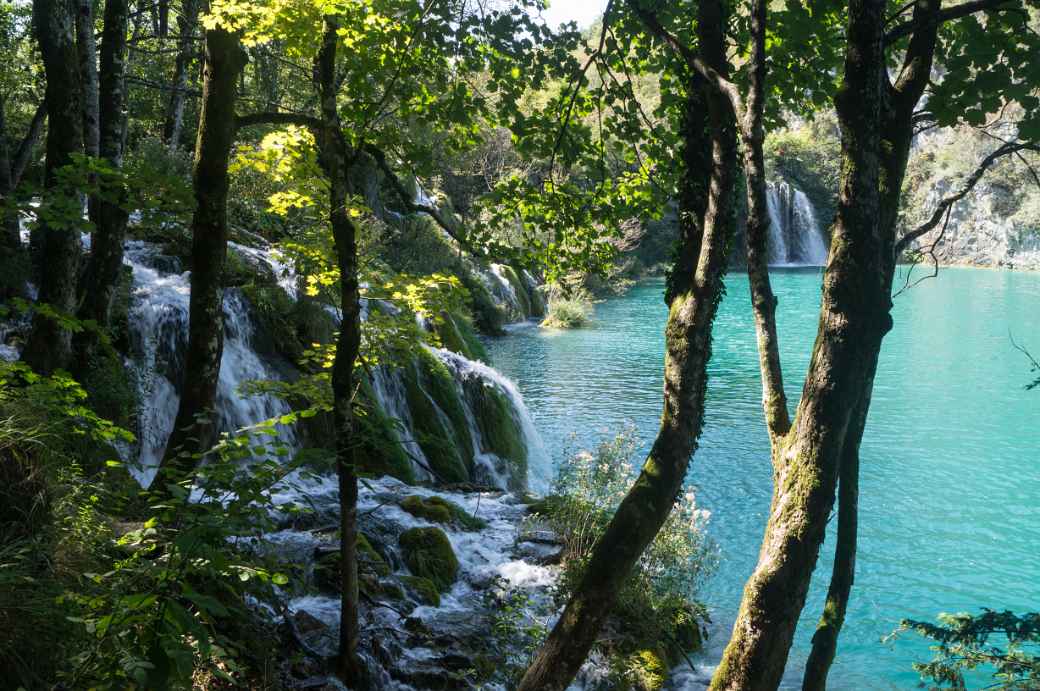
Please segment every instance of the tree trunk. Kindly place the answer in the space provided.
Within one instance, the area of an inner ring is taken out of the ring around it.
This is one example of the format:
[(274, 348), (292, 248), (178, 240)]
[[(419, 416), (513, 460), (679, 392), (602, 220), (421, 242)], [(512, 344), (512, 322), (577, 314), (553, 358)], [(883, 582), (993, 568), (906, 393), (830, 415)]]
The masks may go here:
[[(123, 149), (127, 102), (125, 86), (127, 51), (128, 0), (106, 0), (101, 51), (100, 96), (100, 136), (99, 155), (115, 170), (122, 169)], [(123, 257), (123, 245), (128, 217), (122, 200), (100, 199), (97, 204), (94, 235), (85, 283), (85, 295), (80, 314), (87, 319), (93, 319), (103, 328), (108, 326), (113, 295), (120, 277)]]
[[(20, 252), (21, 246), (17, 211), (7, 207), (15, 187), (12, 177), (12, 162), (8, 145), (8, 136), (5, 115), (6, 103), (0, 98), (0, 204), (4, 204), (0, 209), (0, 261), (7, 262), (13, 256)], [(8, 295), (0, 295), (0, 299), (7, 299)]]
[(165, 457), (177, 480), (190, 474), (195, 465), (195, 455), (205, 451), (212, 445), (216, 435), (214, 406), (223, 346), (222, 276), (227, 249), (228, 233), (226, 207), (229, 181), (228, 163), (235, 132), (235, 106), (238, 78), (247, 60), (237, 36), (222, 29), (211, 29), (206, 32), (206, 55), (201, 117), (196, 146), (193, 180), (196, 207), (192, 221), (191, 292), (189, 307), (189, 337), (182, 394), (173, 431), (167, 443)]
[[(519, 691), (561, 691), (568, 686), (583, 663), (634, 564), (659, 531), (673, 507), (702, 429), (708, 363), (711, 353), (711, 329), (721, 295), (727, 250), (733, 231), (734, 174), (736, 166), (736, 132), (732, 112), (719, 93), (704, 95), (705, 86), (699, 78), (690, 81), (684, 128), (684, 179), (680, 193), (681, 243), (666, 295), (670, 311), (665, 330), (666, 347), (664, 405), (660, 430), (640, 474), (592, 552), (584, 574), (557, 623), (520, 682)], [(721, 4), (706, 1), (699, 10), (700, 43), (711, 66), (724, 75), (726, 63), (721, 36), (724, 20)]]
[(775, 489), (758, 565), (747, 584), (731, 639), (711, 684), (711, 689), (769, 689), (778, 687), (832, 509), (840, 465), (848, 449), (857, 443), (854, 427), (858, 403), (868, 401), (882, 339), (890, 328), (893, 233), (881, 222), (881, 125), (886, 73), (883, 46), (884, 4), (878, 0), (851, 0), (849, 12), (848, 41), (843, 81), (835, 100), (842, 129), (842, 167), (838, 211), (826, 273), (818, 336), (792, 431), (774, 443)]
[[(49, 119), (46, 149), (45, 184), (47, 194), (63, 194), (68, 192), (57, 189), (56, 171), (72, 162), (72, 154), (82, 151), (83, 143), (82, 133), (83, 117), (73, 22), (74, 10), (70, 0), (33, 0), (33, 20), (43, 60), (46, 79), (45, 101)], [(81, 245), (78, 232), (41, 223), (38, 230), (42, 271), (38, 301), (65, 315), (73, 315), (76, 311), (76, 287)], [(45, 375), (67, 366), (71, 357), (71, 333), (52, 317), (37, 310), (23, 357), (29, 365)]]
[(178, 26), (178, 49), (164, 123), (163, 139), (169, 149), (176, 149), (179, 145), (182, 129), (189, 68), (195, 53), (194, 33), (196, 28), (199, 10), (199, 0), (183, 0), (180, 14), (177, 20)]
[(76, 42), (83, 102), (83, 139), (84, 151), (88, 156), (97, 157), (99, 152), (99, 125), (100, 121), (99, 110), (99, 93), (97, 55), (93, 9), (93, 0), (76, 0)]
[(341, 608), (340, 637), (336, 669), (338, 677), (350, 688), (367, 688), (367, 681), (357, 653), (359, 639), (358, 605), (359, 595), (357, 555), (357, 518), (358, 484), (353, 403), (355, 386), (354, 373), (360, 350), (360, 294), (358, 278), (357, 230), (348, 210), (349, 185), (348, 154), (336, 103), (335, 65), (338, 40), (338, 22), (329, 15), (325, 20), (321, 46), (314, 64), (314, 78), (319, 97), (322, 130), (318, 133), (319, 161), (330, 184), (329, 216), (340, 272), (340, 299), (342, 316), (332, 376), (338, 476), (339, 480), (341, 532)]
[(860, 403), (852, 420), (839, 470), (838, 501), (838, 522), (834, 562), (824, 610), (812, 639), (812, 646), (803, 678), (803, 691), (824, 691), (829, 670), (836, 653), (838, 636), (843, 625), (854, 580), (858, 529), (859, 459), (859, 443), (865, 426), (867, 405)]

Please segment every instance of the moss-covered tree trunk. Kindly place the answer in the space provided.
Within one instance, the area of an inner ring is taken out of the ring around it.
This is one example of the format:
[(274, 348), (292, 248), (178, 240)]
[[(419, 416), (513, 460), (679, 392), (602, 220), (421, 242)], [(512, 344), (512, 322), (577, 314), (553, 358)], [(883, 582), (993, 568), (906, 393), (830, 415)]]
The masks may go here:
[[(125, 83), (127, 54), (128, 0), (106, 0), (100, 60), (100, 132), (99, 155), (114, 170), (122, 169), (124, 140), (127, 112), (127, 103)], [(103, 328), (109, 325), (112, 300), (122, 270), (123, 246), (128, 216), (121, 199), (105, 198), (98, 200), (95, 216), (96, 225), (85, 279), (84, 298), (80, 313), (85, 318), (94, 320)]]
[[(73, 25), (75, 10), (71, 0), (33, 0), (33, 22), (43, 60), (46, 83), (45, 99), (49, 122), (47, 132), (45, 178), (45, 195), (72, 194), (71, 190), (57, 190), (57, 171), (72, 162), (72, 154), (83, 151), (81, 95)], [(39, 257), (42, 270), (39, 285), (39, 302), (66, 316), (76, 314), (77, 280), (81, 250), (80, 238), (74, 222), (71, 229), (44, 222), (38, 226)], [(61, 323), (42, 311), (37, 311), (33, 319), (32, 329), (23, 354), (24, 360), (38, 372), (48, 374), (69, 364), (71, 357), (71, 333)]]
[(185, 101), (187, 91), (189, 68), (195, 53), (194, 33), (196, 29), (199, 11), (200, 0), (182, 0), (180, 13), (177, 20), (178, 26), (177, 54), (175, 60), (173, 77), (170, 84), (170, 93), (165, 115), (163, 133), (163, 140), (171, 150), (179, 146), (183, 124)]
[[(721, 293), (728, 246), (733, 234), (734, 175), (736, 171), (736, 132), (732, 112), (717, 92), (708, 93), (701, 79), (690, 77), (683, 133), (683, 180), (680, 195), (680, 244), (667, 292), (669, 315), (665, 330), (666, 353), (663, 411), (659, 432), (641, 472), (593, 550), (585, 573), (552, 631), (523, 677), (521, 691), (562, 691), (570, 683), (584, 661), (635, 562), (657, 534), (672, 509), (702, 429), (712, 325)], [(725, 74), (725, 53), (722, 40), (723, 12), (721, 4), (707, 1), (700, 6), (699, 37), (706, 61)]]
[(325, 19), (321, 47), (314, 63), (314, 81), (319, 95), (321, 127), (317, 137), (319, 160), (329, 184), (329, 216), (340, 274), (340, 305), (342, 314), (332, 376), (340, 505), (341, 612), (340, 633), (336, 670), (340, 679), (351, 688), (367, 688), (366, 677), (357, 653), (359, 638), (358, 604), (359, 596), (357, 553), (357, 518), (358, 488), (355, 423), (353, 410), (355, 387), (354, 372), (360, 349), (360, 293), (358, 275), (357, 229), (350, 215), (348, 153), (337, 108), (335, 67), (338, 39), (338, 22), (330, 16)]
[[(766, 689), (778, 687), (821, 545), (840, 476), (841, 494), (836, 562), (826, 608), (817, 632), (805, 680), (806, 689), (823, 689), (854, 578), (859, 446), (868, 409), (882, 339), (891, 327), (890, 295), (894, 266), (894, 227), (912, 132), (910, 117), (926, 83), (934, 46), (935, 24), (923, 20), (912, 41), (895, 87), (889, 84), (884, 55), (884, 4), (876, 0), (855, 0), (850, 3), (848, 40), (843, 81), (835, 100), (842, 132), (842, 166), (838, 211), (826, 273), (818, 336), (792, 430), (774, 437), (773, 454), (775, 484), (773, 502), (758, 564), (747, 585), (733, 633), (712, 683), (712, 689)], [(915, 7), (915, 17), (934, 10), (936, 4), (928, 1)]]
[(189, 309), (189, 336), (182, 392), (174, 429), (167, 443), (165, 458), (176, 478), (191, 472), (195, 463), (193, 456), (209, 448), (215, 439), (215, 400), (223, 346), (222, 276), (227, 250), (228, 232), (226, 208), (229, 182), (228, 163), (236, 129), (235, 108), (239, 75), (245, 66), (246, 56), (237, 35), (216, 27), (206, 31), (206, 51), (202, 108), (196, 146), (193, 181), (196, 206), (192, 221), (191, 290)]

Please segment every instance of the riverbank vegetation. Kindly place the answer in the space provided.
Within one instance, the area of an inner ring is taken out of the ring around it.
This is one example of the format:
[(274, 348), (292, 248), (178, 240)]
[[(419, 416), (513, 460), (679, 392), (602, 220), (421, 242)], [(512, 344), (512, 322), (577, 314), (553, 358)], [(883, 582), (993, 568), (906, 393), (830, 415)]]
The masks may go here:
[[(577, 677), (612, 688), (656, 689), (702, 645), (708, 608), (698, 589), (716, 557), (686, 477), (713, 401), (707, 397), (714, 323), (730, 269), (747, 269), (775, 487), (761, 550), (711, 689), (769, 689), (780, 685), (831, 515), (837, 515), (834, 571), (804, 674), (804, 689), (824, 689), (852, 590), (857, 551), (859, 457), (900, 258), (1039, 266), (1037, 179), (1040, 27), (1034, 0), (989, 0), (957, 5), (928, 0), (906, 7), (869, 0), (775, 7), (762, 0), (745, 2), (610, 0), (589, 32), (547, 26), (541, 0), (487, 3), (469, 0), (253, 1), (30, 0), (0, 7), (0, 154), (0, 676), (26, 688), (294, 688), (306, 686), (470, 688), (493, 680), (526, 691), (563, 690)], [(630, 433), (567, 459), (548, 459), (516, 385), (492, 369), (486, 344), (520, 321), (571, 329), (593, 321), (592, 300), (658, 271), (667, 275), (660, 427), (641, 464)], [(818, 331), (800, 401), (788, 405), (769, 254), (787, 242), (826, 262)], [(944, 643), (947, 658), (986, 640), (913, 624)], [(939, 683), (957, 683), (956, 665), (947, 660), (921, 670)], [(958, 210), (974, 199), (993, 223), (955, 223)], [(551, 469), (560, 466), (550, 495), (530, 496)], [(787, 180), (790, 201), (781, 217), (775, 184)], [(804, 228), (805, 208), (815, 208), (825, 227)]]

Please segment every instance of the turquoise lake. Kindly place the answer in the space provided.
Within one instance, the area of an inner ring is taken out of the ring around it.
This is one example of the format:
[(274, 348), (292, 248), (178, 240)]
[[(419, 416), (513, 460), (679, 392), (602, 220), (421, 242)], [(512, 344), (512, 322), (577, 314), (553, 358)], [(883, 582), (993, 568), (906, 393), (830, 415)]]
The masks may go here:
[[(1023, 612), (1040, 610), (1040, 391), (1023, 390), (1031, 378), (1027, 359), (1014, 349), (1008, 334), (1040, 355), (1040, 274), (949, 268), (895, 298), (895, 326), (884, 342), (862, 453), (859, 557), (853, 597), (830, 680), (833, 689), (912, 689), (919, 680), (910, 663), (928, 657), (927, 645), (910, 633), (893, 642), (881, 642), (906, 617), (932, 620), (938, 612), (977, 611), (981, 606)], [(662, 280), (640, 282), (627, 295), (597, 304), (592, 327), (564, 332), (524, 326), (489, 342), (493, 365), (517, 382), (552, 458), (559, 459), (567, 448), (589, 446), (633, 423), (647, 447), (655, 434), (661, 406), (664, 309)], [(735, 272), (727, 280), (727, 293), (716, 322), (705, 430), (687, 478), (701, 506), (711, 511), (710, 532), (720, 549), (720, 566), (701, 591), (713, 614), (712, 637), (698, 664), (714, 665), (728, 636), (745, 581), (755, 564), (771, 495), (770, 455), (760, 405), (761, 392), (746, 275)], [(783, 366), (792, 409), (798, 398), (817, 327), (821, 270), (774, 271)], [(786, 686), (798, 684), (830, 574), (833, 533), (823, 547), (814, 582), (788, 665)], [(901, 267), (896, 282), (901, 286), (906, 270)]]

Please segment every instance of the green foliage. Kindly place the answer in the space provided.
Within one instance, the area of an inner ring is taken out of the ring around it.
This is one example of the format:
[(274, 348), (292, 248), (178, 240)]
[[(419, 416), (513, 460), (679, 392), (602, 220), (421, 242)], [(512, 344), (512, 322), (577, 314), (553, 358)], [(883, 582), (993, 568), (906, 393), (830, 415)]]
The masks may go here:
[(514, 491), (526, 490), (527, 484), (527, 472), (528, 452), (521, 428), (514, 414), (512, 404), (502, 391), (478, 378), (471, 378), (464, 383), (467, 398), (474, 413), (482, 441), (482, 451), (492, 453), (508, 463), (508, 488)]
[(548, 630), (541, 620), (530, 615), (534, 605), (530, 592), (524, 588), (512, 587), (503, 579), (499, 580), (483, 594), (483, 604), (486, 611), (490, 613), (490, 634), (485, 641), (485, 648), (474, 659), (475, 674), (479, 680), (499, 682), (507, 688), (515, 688), (535, 652), (547, 636)]
[(484, 528), (488, 525), (484, 520), (469, 514), (459, 505), (436, 495), (425, 497), (417, 495), (410, 495), (401, 501), (400, 505), (403, 510), (414, 516), (437, 523), (446, 524), (451, 524), (463, 530), (476, 531)]
[(1040, 682), (1040, 613), (1017, 615), (1009, 611), (1000, 612), (984, 609), (981, 614), (940, 614), (937, 624), (905, 619), (893, 636), (906, 631), (912, 631), (932, 641), (933, 660), (913, 665), (930, 689), (967, 689), (966, 676), (977, 670), (984, 670), (991, 673), (993, 682), (985, 687), (1010, 690), (1036, 689)]
[(451, 544), (444, 532), (438, 528), (411, 528), (401, 534), (399, 541), (404, 562), (413, 575), (429, 579), (440, 592), (447, 591), (456, 580), (459, 568), (459, 564)]
[(563, 329), (584, 327), (589, 324), (592, 308), (588, 301), (578, 298), (558, 297), (550, 300), (546, 317), (541, 323), (542, 327)]
[[(612, 614), (621, 635), (603, 645), (613, 661), (618, 682), (631, 685), (625, 688), (656, 688), (635, 683), (639, 678), (648, 683), (660, 668), (644, 657), (646, 650), (674, 665), (683, 653), (701, 646), (700, 624), (708, 619), (706, 611), (697, 601), (698, 586), (716, 565), (716, 552), (704, 533), (708, 514), (697, 508), (691, 491), (681, 497), (653, 542), (642, 556), (622, 588)], [(633, 429), (627, 429), (615, 438), (601, 442), (592, 452), (582, 451), (572, 455), (559, 467), (550, 497), (532, 506), (531, 527), (546, 527), (558, 535), (564, 542), (561, 573), (553, 596), (559, 604), (565, 602), (583, 577), (593, 545), (600, 537), (635, 478), (633, 463), (638, 445)]]

